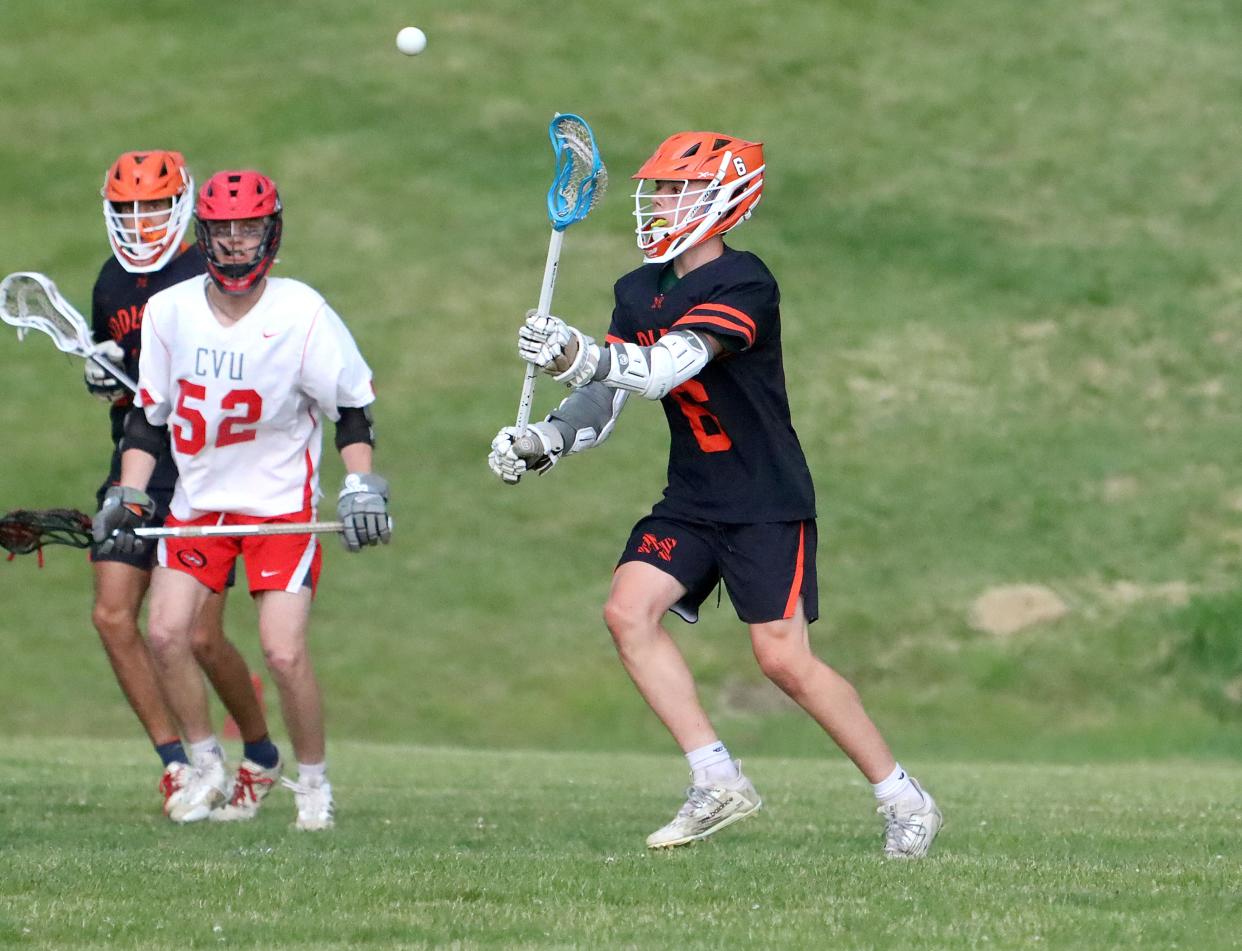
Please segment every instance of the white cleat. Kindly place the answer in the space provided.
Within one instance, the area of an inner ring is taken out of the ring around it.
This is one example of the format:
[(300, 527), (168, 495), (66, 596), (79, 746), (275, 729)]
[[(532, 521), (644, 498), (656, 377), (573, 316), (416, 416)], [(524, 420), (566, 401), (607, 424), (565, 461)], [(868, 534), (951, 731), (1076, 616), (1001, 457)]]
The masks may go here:
[(205, 820), (213, 810), (224, 803), (228, 797), (231, 787), (229, 777), (223, 760), (219, 758), (208, 758), (199, 766), (195, 767), (179, 801), (167, 811), (168, 817), (175, 822), (184, 824)]
[(187, 787), (193, 775), (193, 769), (188, 763), (180, 762), (175, 762), (168, 765), (163, 772), (158, 788), (164, 798), (163, 809), (165, 815), (169, 815), (173, 809), (178, 808), (184, 801)]
[(885, 820), (885, 838), (884, 853), (886, 857), (898, 859), (918, 859), (927, 854), (943, 823), (943, 817), (933, 798), (912, 779), (912, 783), (922, 796), (923, 801), (921, 805), (913, 809), (899, 802), (881, 806), (876, 810)]
[(326, 779), (314, 786), (283, 779), (282, 784), (294, 791), (297, 810), (296, 828), (309, 831), (330, 830), (334, 825), (334, 805), (330, 783)]
[(260, 806), (281, 776), (282, 764), (278, 761), (274, 767), (267, 769), (248, 759), (243, 759), (233, 780), (232, 793), (227, 802), (209, 814), (210, 821), (240, 821), (253, 819), (257, 814)]
[(671, 822), (647, 837), (647, 847), (653, 849), (681, 846), (704, 838), (759, 811), (763, 803), (752, 783), (742, 774), (736, 780), (692, 785), (686, 791), (687, 800)]

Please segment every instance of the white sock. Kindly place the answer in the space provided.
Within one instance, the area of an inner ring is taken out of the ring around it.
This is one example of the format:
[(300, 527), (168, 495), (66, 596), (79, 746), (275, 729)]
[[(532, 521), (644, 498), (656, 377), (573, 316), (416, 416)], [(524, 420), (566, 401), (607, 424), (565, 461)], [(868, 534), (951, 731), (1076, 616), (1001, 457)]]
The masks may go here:
[(197, 767), (203, 766), (206, 761), (219, 759), (223, 760), (224, 754), (216, 735), (211, 735), (204, 739), (189, 744), (189, 753), (192, 764)]
[(740, 772), (736, 763), (723, 743), (718, 740), (685, 754), (692, 773), (692, 782), (696, 784), (704, 782), (721, 781), (730, 781), (738, 778)]
[(313, 788), (321, 786), (326, 782), (326, 761), (314, 764), (298, 763), (299, 774), (299, 784)]
[(921, 805), (923, 801), (922, 795), (918, 788), (900, 765), (896, 764), (891, 774), (879, 783), (873, 784), (873, 788), (876, 798), (881, 804), (886, 805), (901, 801), (906, 801), (913, 805)]

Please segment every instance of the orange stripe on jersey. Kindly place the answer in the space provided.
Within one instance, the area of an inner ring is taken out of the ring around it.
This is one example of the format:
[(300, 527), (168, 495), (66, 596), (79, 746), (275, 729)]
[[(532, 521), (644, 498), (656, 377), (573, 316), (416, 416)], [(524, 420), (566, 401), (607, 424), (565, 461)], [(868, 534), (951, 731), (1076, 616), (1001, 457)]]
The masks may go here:
[(804, 545), (805, 521), (799, 524), (799, 539), (794, 577), (783, 617), (788, 620), (794, 616), (801, 593), (804, 570)]
[(605, 335), (605, 343), (610, 344), (619, 344), (625, 342), (622, 338), (610, 333)]
[(756, 328), (754, 321), (749, 315), (735, 308), (719, 303), (712, 302), (698, 305), (689, 312), (687, 316), (702, 312), (723, 314), (732, 316), (749, 328), (753, 335)]
[(707, 324), (719, 326), (725, 329), (740, 333), (745, 337), (747, 347), (754, 344), (754, 331), (741, 326), (735, 321), (699, 313), (691, 312), (674, 323), (672, 327), (688, 324), (700, 325)]
[(713, 315), (733, 318), (742, 325), (752, 342), (756, 331), (755, 321), (747, 314), (737, 309), (724, 304), (710, 302), (695, 306), (682, 319), (689, 317)]

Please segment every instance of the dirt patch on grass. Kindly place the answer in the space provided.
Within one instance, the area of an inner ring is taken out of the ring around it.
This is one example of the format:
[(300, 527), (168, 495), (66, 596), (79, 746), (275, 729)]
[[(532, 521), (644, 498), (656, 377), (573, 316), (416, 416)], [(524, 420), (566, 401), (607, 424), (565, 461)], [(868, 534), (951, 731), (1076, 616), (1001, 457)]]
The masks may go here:
[(1028, 628), (1058, 620), (1069, 612), (1068, 606), (1061, 597), (1049, 588), (1036, 584), (1017, 584), (991, 588), (978, 597), (970, 606), (968, 621), (972, 628), (997, 636), (1008, 636)]

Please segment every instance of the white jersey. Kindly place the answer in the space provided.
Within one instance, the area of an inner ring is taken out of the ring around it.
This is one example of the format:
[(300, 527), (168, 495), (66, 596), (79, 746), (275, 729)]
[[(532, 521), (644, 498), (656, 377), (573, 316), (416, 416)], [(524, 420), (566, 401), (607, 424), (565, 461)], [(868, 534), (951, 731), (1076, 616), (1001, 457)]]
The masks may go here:
[(206, 294), (208, 277), (199, 274), (150, 297), (143, 322), (137, 400), (152, 425), (167, 425), (179, 474), (170, 512), (179, 519), (195, 518), (207, 513), (224, 512), (254, 516), (272, 516), (311, 511), (319, 496), (318, 472), (322, 448), (322, 418), (339, 419), (338, 407), (363, 407), (374, 401), (371, 373), (343, 322), (315, 289), (293, 279), (269, 277), (261, 296), (250, 311), (232, 326), (221, 325), (210, 308)]

